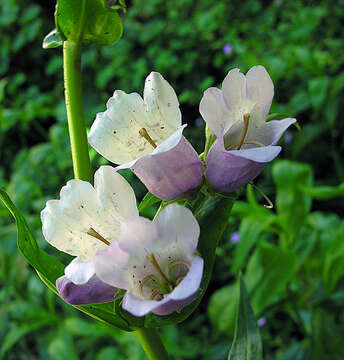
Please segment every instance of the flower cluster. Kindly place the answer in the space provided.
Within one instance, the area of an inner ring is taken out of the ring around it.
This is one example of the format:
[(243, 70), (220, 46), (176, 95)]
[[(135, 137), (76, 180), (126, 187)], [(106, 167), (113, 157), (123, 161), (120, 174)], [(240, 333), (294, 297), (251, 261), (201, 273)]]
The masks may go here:
[(117, 89), (108, 102), (106, 111), (98, 114), (89, 134), (89, 142), (102, 156), (119, 166), (101, 166), (94, 175), (94, 186), (82, 180), (71, 180), (61, 189), (60, 200), (49, 200), (41, 214), (44, 238), (58, 249), (76, 257), (65, 269), (65, 275), (57, 279), (56, 286), (61, 297), (67, 302), (74, 305), (111, 302), (120, 288), (125, 290), (122, 307), (136, 316), (142, 316), (150, 312), (160, 315), (170, 314), (192, 302), (198, 295), (203, 273), (203, 259), (195, 255), (200, 231), (198, 223), (190, 210), (175, 203), (169, 204), (158, 213), (154, 221), (139, 217), (134, 191), (117, 170), (129, 168), (135, 173), (152, 193), (164, 200), (172, 200), (189, 196), (200, 188), (205, 174), (209, 185), (214, 191), (231, 192), (252, 180), (260, 173), (265, 164), (277, 156), (282, 149), (276, 144), (283, 133), (295, 120), (290, 118), (265, 122), (271, 105), (274, 90), (272, 82), (264, 67), (256, 65), (244, 76), (238, 69), (231, 70), (223, 81), (222, 90), (211, 88), (206, 90), (200, 104), (200, 111), (215, 139), (208, 154), (204, 154), (204, 163), (188, 141), (184, 138), (178, 99), (173, 89), (159, 73), (152, 72), (146, 79), (143, 99), (136, 93), (127, 94)]

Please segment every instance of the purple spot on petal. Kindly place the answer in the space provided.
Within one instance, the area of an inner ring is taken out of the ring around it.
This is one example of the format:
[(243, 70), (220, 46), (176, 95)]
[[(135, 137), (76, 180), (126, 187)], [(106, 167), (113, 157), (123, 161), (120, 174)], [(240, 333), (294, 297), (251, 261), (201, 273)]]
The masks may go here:
[(258, 319), (257, 323), (259, 327), (263, 327), (266, 323), (266, 319), (263, 317), (259, 319)]
[(225, 55), (226, 54), (228, 55), (232, 52), (233, 48), (231, 44), (230, 43), (226, 43), (223, 47), (223, 51)]
[(232, 234), (230, 239), (231, 243), (235, 244), (239, 242), (240, 237), (240, 233), (239, 232), (236, 232), (232, 233)]

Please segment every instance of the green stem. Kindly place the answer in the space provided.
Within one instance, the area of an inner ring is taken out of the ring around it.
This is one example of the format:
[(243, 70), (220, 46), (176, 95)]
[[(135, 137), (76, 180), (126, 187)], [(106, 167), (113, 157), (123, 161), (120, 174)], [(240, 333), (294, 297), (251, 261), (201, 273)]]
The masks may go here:
[(81, 65), (81, 43), (68, 40), (63, 43), (64, 67), (64, 74), (65, 94), (68, 123), (71, 146), (74, 172), (75, 178), (87, 181), (92, 183), (93, 178), (91, 168), (89, 155), (83, 105), (82, 96)]
[(138, 339), (142, 346), (149, 360), (168, 360), (169, 358), (168, 354), (163, 345), (161, 341), (160, 337), (155, 328), (141, 328), (133, 332)]

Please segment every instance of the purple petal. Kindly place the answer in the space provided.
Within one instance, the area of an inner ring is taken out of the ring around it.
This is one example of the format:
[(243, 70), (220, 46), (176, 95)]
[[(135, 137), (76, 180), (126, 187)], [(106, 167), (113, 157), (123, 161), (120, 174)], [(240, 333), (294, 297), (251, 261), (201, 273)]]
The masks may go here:
[(59, 294), (62, 299), (68, 303), (72, 305), (80, 305), (91, 304), (104, 303), (113, 301), (115, 295), (118, 289), (102, 282), (95, 274), (87, 283), (80, 285), (75, 284), (65, 276), (60, 277), (56, 281), (56, 287)]
[(140, 179), (145, 185), (149, 191), (158, 197), (165, 200), (173, 200), (186, 195), (192, 190), (200, 186), (202, 180), (203, 172), (202, 163), (197, 153), (184, 137), (181, 138), (177, 145), (167, 151), (157, 152), (144, 156), (135, 162), (131, 169)]
[(186, 306), (196, 299), (198, 295), (198, 291), (203, 273), (203, 259), (195, 255), (191, 267), (187, 275), (173, 291), (161, 301), (140, 299), (127, 292), (123, 300), (123, 308), (129, 312), (136, 316), (143, 316), (150, 312), (152, 312), (158, 315), (167, 315)]
[(220, 141), (216, 141), (210, 150), (207, 159), (206, 177), (207, 177), (212, 187), (217, 191), (230, 192), (239, 188), (255, 178), (263, 169), (266, 163), (275, 158), (281, 150), (281, 147), (277, 146), (267, 146), (249, 149), (226, 151)]

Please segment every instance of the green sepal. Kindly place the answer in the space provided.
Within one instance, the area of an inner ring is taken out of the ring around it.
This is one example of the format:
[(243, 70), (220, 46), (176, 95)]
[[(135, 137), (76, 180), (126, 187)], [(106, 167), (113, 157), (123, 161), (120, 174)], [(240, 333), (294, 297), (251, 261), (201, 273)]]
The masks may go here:
[(105, 0), (57, 0), (55, 16), (56, 29), (63, 40), (69, 40), (77, 42), (81, 41), (84, 44), (109, 45), (113, 45), (121, 38), (123, 30), (122, 20), (115, 9), (107, 6)]
[[(8, 209), (15, 219), (18, 233), (17, 240), (18, 247), (27, 260), (36, 270), (41, 279), (51, 290), (57, 294), (55, 283), (57, 278), (58, 278), (64, 274), (64, 265), (41, 249), (38, 245), (29, 228), (23, 216), (15, 206), (4, 190), (0, 189), (0, 199)], [(94, 318), (110, 325), (115, 326), (123, 330), (131, 331), (135, 330), (135, 327), (131, 327), (127, 321), (114, 313), (113, 302), (104, 304), (90, 305), (72, 306), (77, 309)]]
[(249, 301), (244, 281), (241, 273), (239, 277), (240, 285), (240, 296), (238, 305), (235, 335), (228, 358), (228, 360), (262, 360), (262, 345), (259, 330), (256, 319)]
[(56, 48), (63, 45), (63, 42), (59, 34), (56, 29), (54, 29), (48, 33), (45, 37), (43, 41), (42, 46), (45, 49)]

